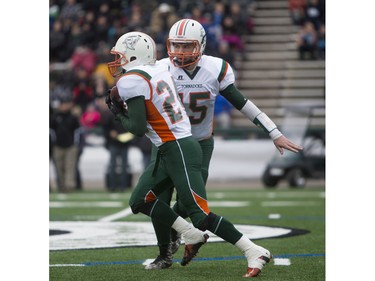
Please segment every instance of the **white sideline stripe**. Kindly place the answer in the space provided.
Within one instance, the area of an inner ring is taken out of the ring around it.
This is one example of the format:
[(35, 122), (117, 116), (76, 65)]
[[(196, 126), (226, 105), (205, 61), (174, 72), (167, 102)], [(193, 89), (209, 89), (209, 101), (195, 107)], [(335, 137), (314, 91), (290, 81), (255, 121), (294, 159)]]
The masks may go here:
[(132, 214), (132, 211), (130, 207), (127, 208), (121, 211), (116, 213), (99, 219), (98, 221), (107, 222), (113, 221), (118, 219), (126, 217)]
[(122, 207), (124, 203), (120, 202), (107, 201), (95, 202), (84, 202), (80, 201), (74, 202), (70, 201), (60, 202), (53, 201), (49, 203), (49, 207), (52, 208), (73, 208), (71, 207), (78, 208), (83, 208), (100, 207), (105, 208)]
[(292, 264), (291, 263), (290, 259), (286, 258), (276, 258), (272, 259), (274, 260), (274, 265), (288, 266)]
[[(209, 201), (209, 206), (220, 207), (240, 207), (249, 206), (250, 202), (227, 201), (222, 201), (214, 202), (216, 201), (211, 201), (210, 203)], [(107, 222), (114, 221), (128, 216), (132, 214), (131, 208), (129, 207), (119, 212), (102, 218), (97, 221)]]
[(246, 201), (209, 201), (208, 204), (211, 208), (212, 206), (217, 207), (242, 207), (249, 206), (250, 204), (250, 202)]
[(85, 266), (87, 265), (81, 264), (52, 264), (48, 266), (53, 267), (80, 267)]
[(262, 208), (263, 207), (283, 207), (300, 206), (313, 206), (317, 205), (317, 202), (309, 201), (265, 201), (261, 203)]

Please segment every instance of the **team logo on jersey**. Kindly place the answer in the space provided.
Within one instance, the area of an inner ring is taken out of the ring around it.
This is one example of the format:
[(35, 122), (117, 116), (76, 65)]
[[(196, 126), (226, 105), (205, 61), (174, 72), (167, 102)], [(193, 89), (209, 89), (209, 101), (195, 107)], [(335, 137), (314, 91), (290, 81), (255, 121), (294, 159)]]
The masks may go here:
[(179, 75), (177, 79), (178, 80), (183, 80), (183, 76), (181, 75)]
[(134, 46), (135, 46), (139, 39), (139, 36), (130, 36), (128, 37), (127, 37), (123, 43), (124, 44), (125, 44), (127, 49), (135, 50)]

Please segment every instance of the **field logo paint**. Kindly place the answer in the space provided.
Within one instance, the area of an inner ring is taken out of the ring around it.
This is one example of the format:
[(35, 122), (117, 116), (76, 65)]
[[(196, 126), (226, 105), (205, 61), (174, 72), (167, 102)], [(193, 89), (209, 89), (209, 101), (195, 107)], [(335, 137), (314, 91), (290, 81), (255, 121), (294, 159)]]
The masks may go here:
[[(150, 222), (119, 222), (97, 221), (90, 222), (76, 221), (65, 221), (63, 222), (50, 222), (50, 250), (94, 249), (99, 248), (111, 248), (137, 246), (155, 246), (157, 243), (154, 230)], [(238, 230), (252, 240), (259, 239), (282, 237), (304, 234), (309, 231), (278, 227), (250, 225), (234, 225)], [(224, 242), (221, 238), (208, 231), (207, 232), (210, 236), (208, 242)]]

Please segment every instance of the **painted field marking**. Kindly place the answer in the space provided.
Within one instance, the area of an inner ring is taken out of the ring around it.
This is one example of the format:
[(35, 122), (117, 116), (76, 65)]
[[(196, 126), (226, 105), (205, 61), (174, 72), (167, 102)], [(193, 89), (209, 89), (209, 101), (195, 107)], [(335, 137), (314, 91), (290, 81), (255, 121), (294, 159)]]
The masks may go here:
[(319, 203), (312, 201), (265, 201), (261, 202), (261, 204), (262, 207), (286, 207), (303, 206), (314, 206), (319, 204)]
[(291, 263), (290, 259), (286, 258), (274, 258), (273, 261), (274, 261), (274, 265), (287, 266), (291, 265)]
[[(88, 266), (111, 265), (124, 265), (145, 264), (149, 259), (144, 260), (123, 261), (111, 262), (90, 262), (75, 264), (50, 264), (49, 267), (70, 266)], [(287, 260), (290, 258), (321, 257), (325, 257), (325, 254), (287, 254), (283, 255), (274, 256), (273, 260)], [(223, 261), (234, 260), (245, 259), (245, 256), (231, 256), (227, 257), (223, 257), (203, 258), (194, 258), (194, 262), (213, 261)], [(174, 259), (173, 262), (175, 263), (179, 263), (181, 259)], [(278, 263), (288, 263), (285, 261), (278, 261)], [(280, 265), (287, 265), (285, 264), (277, 264)]]
[(84, 264), (53, 264), (48, 266), (52, 267), (74, 267), (87, 266)]
[(108, 208), (112, 208), (123, 207), (123, 203), (121, 202), (106, 201), (92, 202), (84, 202), (80, 201), (72, 202), (74, 201), (69, 201), (59, 202), (53, 201), (49, 203), (49, 207), (52, 208), (88, 208), (95, 207)]
[(270, 219), (280, 219), (281, 217), (281, 215), (279, 214), (269, 214), (268, 217)]
[(118, 219), (126, 217), (132, 214), (132, 211), (130, 207), (127, 208), (121, 211), (105, 217), (100, 218), (98, 221), (106, 222), (110, 222)]
[[(242, 207), (249, 206), (251, 202), (231, 201), (211, 201), (209, 206), (220, 207)], [(118, 219), (124, 218), (132, 214), (131, 208), (129, 207), (121, 211), (108, 216), (102, 218), (97, 221), (100, 221), (107, 222), (114, 221)]]
[[(151, 222), (141, 222), (109, 221), (114, 218), (107, 217), (105, 221), (50, 221), (49, 228), (52, 233), (55, 231), (59, 232), (63, 231), (66, 233), (51, 235), (49, 237), (49, 246), (50, 250), (63, 250), (84, 249), (107, 248), (114, 248), (134, 246), (152, 246), (157, 245), (154, 229)], [(289, 235), (293, 234), (293, 229), (281, 227), (275, 227), (255, 225), (237, 225), (236, 223), (235, 227), (250, 239), (259, 239), (272, 238)], [(207, 243), (216, 242), (222, 242), (223, 239), (208, 231), (210, 238)]]

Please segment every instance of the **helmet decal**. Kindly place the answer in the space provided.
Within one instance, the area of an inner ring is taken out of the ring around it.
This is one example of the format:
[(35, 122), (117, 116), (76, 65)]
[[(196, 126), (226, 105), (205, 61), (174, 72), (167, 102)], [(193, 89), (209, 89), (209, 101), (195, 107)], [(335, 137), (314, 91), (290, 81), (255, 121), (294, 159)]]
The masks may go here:
[(186, 30), (186, 26), (187, 27), (190, 20), (185, 20), (187, 19), (180, 21), (176, 29), (177, 30), (177, 34), (175, 35), (180, 36), (186, 35), (185, 34)]
[(134, 47), (139, 40), (140, 39), (139, 36), (135, 35), (127, 37), (125, 41), (124, 40), (123, 45), (124, 43), (127, 49), (135, 50), (135, 48)]

